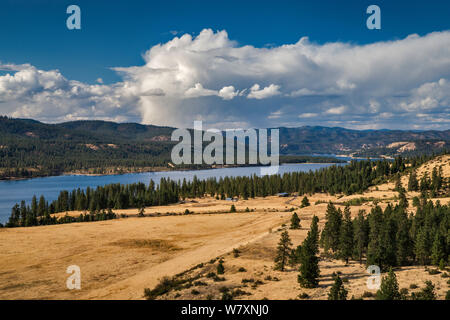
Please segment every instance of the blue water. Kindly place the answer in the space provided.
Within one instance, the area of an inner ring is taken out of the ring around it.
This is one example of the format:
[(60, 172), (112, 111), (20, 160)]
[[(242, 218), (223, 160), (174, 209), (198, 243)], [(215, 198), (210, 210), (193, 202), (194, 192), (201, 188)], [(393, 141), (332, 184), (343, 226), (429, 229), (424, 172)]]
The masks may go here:
[[(57, 198), (61, 190), (66, 190), (70, 191), (79, 188), (84, 189), (88, 187), (94, 187), (115, 183), (127, 184), (141, 182), (148, 184), (151, 179), (158, 183), (162, 177), (174, 180), (181, 180), (184, 178), (189, 181), (195, 176), (200, 179), (204, 179), (212, 177), (218, 178), (228, 176), (243, 176), (260, 175), (261, 167), (238, 167), (236, 168), (227, 168), (187, 171), (153, 172), (98, 176), (72, 175), (55, 176), (14, 181), (0, 181), (0, 222), (5, 223), (9, 218), (12, 206), (24, 199), (29, 205), (34, 194), (39, 198), (42, 194), (49, 202)], [(279, 174), (290, 172), (315, 170), (333, 165), (334, 164), (284, 164), (279, 167)]]

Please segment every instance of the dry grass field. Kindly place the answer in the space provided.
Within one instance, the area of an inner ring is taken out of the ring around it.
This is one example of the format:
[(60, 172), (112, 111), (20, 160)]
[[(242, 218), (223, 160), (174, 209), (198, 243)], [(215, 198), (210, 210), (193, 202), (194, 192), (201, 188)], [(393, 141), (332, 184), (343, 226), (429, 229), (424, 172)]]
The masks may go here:
[[(319, 287), (314, 289), (301, 289), (297, 282), (297, 270), (273, 271), (275, 251), (282, 230), (287, 227), (292, 213), (289, 209), (294, 208), (301, 220), (301, 230), (288, 230), (294, 246), (299, 245), (306, 236), (313, 214), (320, 218), (319, 227), (322, 228), (328, 200), (343, 208), (345, 201), (362, 197), (366, 199), (359, 205), (350, 206), (353, 216), (361, 209), (369, 211), (376, 199), (382, 207), (396, 200), (393, 182), (372, 188), (363, 194), (348, 196), (332, 196), (325, 194), (309, 195), (311, 206), (299, 209), (301, 197), (271, 197), (231, 202), (212, 198), (192, 199), (181, 204), (146, 208), (144, 217), (136, 217), (137, 210), (116, 210), (117, 214), (126, 214), (130, 217), (105, 221), (24, 228), (0, 229), (0, 299), (142, 299), (144, 288), (152, 288), (165, 276), (171, 277), (190, 269), (184, 276), (199, 278), (197, 286), (171, 292), (159, 298), (166, 299), (220, 299), (222, 286), (242, 290), (241, 299), (295, 299), (305, 292), (309, 299), (325, 299), (332, 283), (332, 272), (341, 272), (350, 297), (361, 297), (367, 289), (366, 284), (368, 276), (364, 266), (352, 261), (348, 266), (343, 262), (322, 257), (320, 264), (321, 274)], [(422, 288), (425, 280), (433, 280), (439, 298), (443, 299), (449, 287), (443, 274), (430, 275), (423, 267), (404, 267), (395, 270), (401, 288), (410, 288), (411, 284)], [(78, 265), (81, 269), (81, 290), (68, 290), (65, 283), (68, 276), (65, 269), (71, 265)], [(425, 172), (431, 172), (433, 166), (443, 165), (444, 176), (450, 176), (450, 156), (437, 158), (418, 169), (419, 177)], [(215, 281), (205, 276), (216, 269), (218, 256), (223, 258), (225, 268), (224, 281)], [(237, 213), (229, 213), (231, 204), (236, 205)], [(440, 198), (441, 204), (450, 203), (450, 198)], [(232, 251), (236, 248), (241, 252), (236, 258)], [(184, 215), (186, 208), (194, 214)], [(401, 181), (407, 185), (407, 176)], [(69, 212), (71, 216), (81, 212)], [(408, 193), (410, 199), (415, 193)], [(245, 212), (248, 207), (252, 212)]]

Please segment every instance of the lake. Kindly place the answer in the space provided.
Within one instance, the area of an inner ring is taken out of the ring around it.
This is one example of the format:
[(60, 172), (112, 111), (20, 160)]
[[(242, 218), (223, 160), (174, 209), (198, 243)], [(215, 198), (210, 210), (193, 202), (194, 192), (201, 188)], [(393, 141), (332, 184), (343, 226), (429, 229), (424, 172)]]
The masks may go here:
[[(172, 180), (181, 180), (184, 178), (189, 181), (195, 176), (200, 179), (206, 179), (212, 177), (218, 178), (228, 176), (250, 176), (255, 174), (259, 176), (261, 167), (241, 167), (199, 170), (183, 171), (153, 172), (124, 174), (118, 175), (91, 176), (83, 175), (68, 175), (47, 177), (13, 181), (0, 181), (0, 223), (5, 223), (9, 218), (12, 206), (24, 199), (29, 205), (34, 194), (39, 198), (42, 194), (48, 202), (56, 200), (61, 190), (66, 190), (70, 191), (79, 188), (84, 189), (88, 187), (96, 188), (95, 187), (114, 183), (129, 184), (138, 182), (142, 182), (148, 184), (150, 180), (154, 180), (156, 184), (163, 178), (169, 178)], [(307, 172), (330, 166), (335, 164), (284, 164), (279, 167), (279, 174), (290, 172)], [(336, 164), (337, 165), (346, 165), (346, 163)]]

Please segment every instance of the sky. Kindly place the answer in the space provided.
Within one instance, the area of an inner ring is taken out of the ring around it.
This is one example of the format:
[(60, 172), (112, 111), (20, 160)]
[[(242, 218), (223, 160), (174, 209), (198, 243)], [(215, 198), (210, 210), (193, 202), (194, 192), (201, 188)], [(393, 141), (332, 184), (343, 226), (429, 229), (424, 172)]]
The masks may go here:
[[(450, 2), (439, 0), (420, 1), (378, 0), (255, 1), (251, 0), (229, 1), (74, 1), (1, 0), (0, 5), (0, 114), (49, 122), (96, 119), (192, 128), (194, 120), (203, 120), (206, 127), (223, 129), (234, 128), (317, 125), (358, 129), (450, 129)], [(69, 30), (66, 25), (68, 5), (77, 4), (81, 10), (81, 30)], [(369, 30), (366, 25), (368, 6), (374, 4), (381, 8), (381, 30)]]

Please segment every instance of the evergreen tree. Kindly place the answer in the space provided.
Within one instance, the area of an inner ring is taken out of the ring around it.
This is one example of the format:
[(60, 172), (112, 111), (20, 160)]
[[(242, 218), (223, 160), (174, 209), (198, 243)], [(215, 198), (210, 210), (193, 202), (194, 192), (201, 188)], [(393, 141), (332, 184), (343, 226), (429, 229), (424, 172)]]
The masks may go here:
[(41, 196), (39, 202), (38, 206), (37, 215), (40, 217), (44, 216), (46, 209), (46, 205), (44, 196)]
[(291, 223), (291, 224), (290, 228), (293, 229), (300, 229), (301, 225), (300, 227), (300, 220), (296, 212), (294, 212), (292, 216), (290, 221)]
[(340, 238), (339, 256), (348, 264), (349, 259), (352, 255), (354, 247), (353, 238), (353, 224), (351, 219), (351, 215), (349, 206), (346, 206), (344, 210), (344, 219), (341, 225)]
[(381, 284), (379, 289), (376, 294), (376, 299), (379, 300), (400, 300), (401, 298), (401, 293), (400, 295), (397, 279), (395, 274), (392, 269), (391, 267), (388, 274), (388, 275), (382, 278)]
[(395, 176), (395, 185), (394, 190), (398, 192), (403, 188), (402, 186), (401, 179), (401, 175), (397, 173)]
[(418, 231), (415, 243), (415, 252), (416, 258), (419, 262), (420, 264), (424, 265), (428, 264), (430, 256), (430, 246), (431, 248), (430, 239), (430, 235), (426, 227), (423, 227)]
[(288, 262), (292, 249), (291, 247), (292, 245), (289, 235), (287, 231), (284, 231), (281, 235), (280, 241), (279, 241), (277, 249), (277, 255), (275, 258), (275, 268), (273, 269), (277, 270), (284, 271), (285, 267)]
[(224, 260), (220, 259), (217, 267), (217, 274), (224, 274), (225, 270), (223, 263), (223, 261)]
[(301, 245), (298, 245), (296, 249), (292, 249), (289, 257), (289, 261), (288, 262), (291, 267), (293, 267), (300, 263)]
[(440, 261), (445, 259), (446, 258), (445, 249), (445, 239), (443, 238), (439, 232), (436, 232), (434, 240), (432, 245), (431, 256), (431, 264), (436, 265), (434, 266), (439, 266)]
[(424, 288), (420, 291), (416, 293), (413, 292), (411, 295), (411, 299), (414, 300), (436, 300), (436, 294), (434, 290), (435, 288), (431, 281), (425, 281), (425, 288)]
[(399, 205), (401, 208), (406, 209), (408, 208), (408, 201), (405, 192), (406, 191), (402, 188), (400, 188), (398, 192), (399, 192)]
[(339, 249), (340, 239), (340, 233), (342, 218), (342, 213), (340, 209), (337, 210), (334, 205), (330, 202), (328, 205), (326, 213), (326, 220), (324, 228), (321, 235), (321, 245), (327, 252), (330, 248), (334, 253)]
[(354, 228), (354, 252), (355, 256), (359, 261), (362, 265), (362, 260), (367, 248), (369, 228), (368, 223), (364, 216), (364, 210), (360, 210), (357, 217), (353, 220)]
[(419, 189), (419, 184), (417, 178), (416, 173), (414, 170), (410, 173), (408, 183), (408, 191), (418, 191)]
[(397, 248), (396, 257), (397, 265), (406, 265), (408, 261), (408, 258), (412, 256), (412, 240), (410, 234), (410, 222), (404, 210), (400, 210), (397, 215), (397, 227), (396, 244)]
[(328, 295), (328, 300), (346, 300), (348, 292), (343, 285), (343, 282), (341, 278), (337, 274), (333, 273), (333, 276), (335, 281), (333, 285), (330, 289), (330, 291)]
[(302, 287), (309, 288), (315, 288), (318, 284), (318, 280), (320, 273), (319, 267), (318, 265), (319, 259), (317, 255), (318, 251), (318, 218), (314, 215), (312, 222), (310, 230), (307, 235), (301, 246), (301, 250), (299, 259), (300, 261), (300, 266), (299, 270), (298, 281)]
[(309, 199), (305, 196), (304, 196), (301, 202), (301, 206), (300, 206), (301, 208), (305, 207), (310, 206), (310, 204)]
[(234, 204), (232, 205), (231, 205), (230, 209), (230, 213), (235, 213), (236, 212), (236, 208)]
[(396, 241), (397, 233), (397, 227), (396, 222), (393, 216), (389, 211), (391, 207), (389, 204), (385, 211), (383, 219), (381, 235), (381, 246), (380, 250), (381, 256), (380, 255), (381, 260), (380, 269), (382, 265), (384, 269), (390, 266), (395, 266), (397, 262), (397, 245)]
[(369, 223), (369, 241), (367, 251), (367, 265), (378, 265), (382, 270), (383, 266), (383, 255), (382, 238), (383, 214), (381, 208), (377, 206), (372, 209), (368, 217)]

